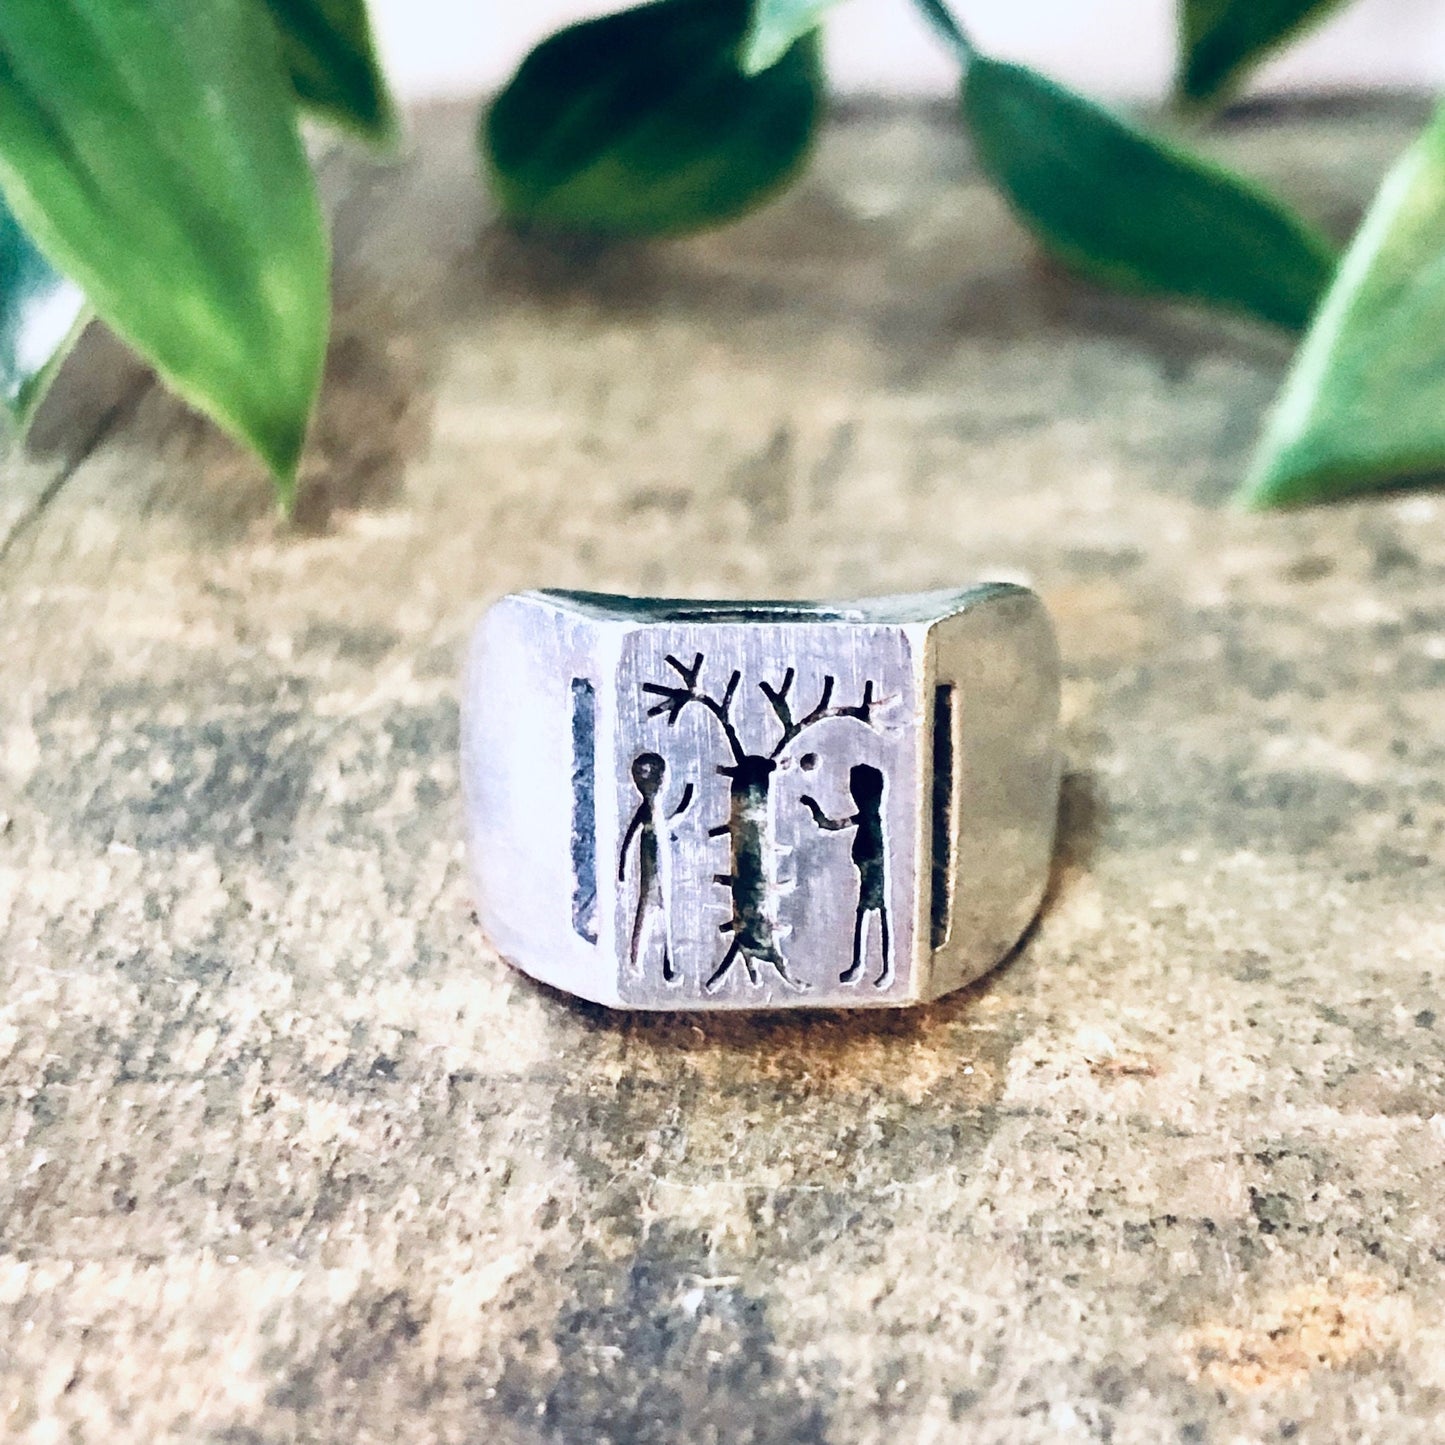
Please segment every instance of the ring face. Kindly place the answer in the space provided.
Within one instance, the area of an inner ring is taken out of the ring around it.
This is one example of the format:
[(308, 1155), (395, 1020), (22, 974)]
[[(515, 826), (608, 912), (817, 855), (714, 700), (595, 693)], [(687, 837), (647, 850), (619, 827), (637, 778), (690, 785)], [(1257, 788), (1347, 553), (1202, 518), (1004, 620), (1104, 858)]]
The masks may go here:
[(1057, 656), (1039, 599), (1021, 587), (991, 586), (970, 591), (839, 604), (687, 603), (560, 593), (523, 594), (500, 601), (477, 627), (464, 698), (463, 743), (470, 848), (482, 924), (502, 955), (539, 979), (598, 1002), (645, 1009), (894, 1006), (928, 999), (979, 976), (1013, 944), (1035, 911), (1047, 874), (1057, 799)]
[(907, 639), (898, 628), (770, 621), (738, 627), (669, 623), (632, 632), (624, 640), (617, 675), (617, 818), (627, 820), (614, 869), (621, 895), (614, 922), (615, 949), (637, 983), (660, 982), (687, 996), (746, 1004), (787, 992), (817, 1003), (850, 1003), (867, 990), (906, 995), (911, 975), (912, 909), (891, 898), (890, 880), (914, 877), (916, 844), (910, 780), (918, 768), (916, 732), (909, 726), (913, 687)]

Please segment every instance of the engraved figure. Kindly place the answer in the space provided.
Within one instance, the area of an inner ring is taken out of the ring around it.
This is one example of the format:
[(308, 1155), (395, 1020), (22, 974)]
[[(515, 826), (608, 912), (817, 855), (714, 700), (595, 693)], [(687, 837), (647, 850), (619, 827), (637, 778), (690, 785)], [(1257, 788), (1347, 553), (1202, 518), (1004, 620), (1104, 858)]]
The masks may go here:
[(648, 751), (637, 755), (631, 766), (631, 775), (641, 800), (625, 832), (619, 856), (618, 882), (626, 882), (627, 862), (635, 837), (637, 844), (638, 899), (630, 943), (630, 959), (634, 970), (640, 969), (651, 934), (661, 931), (662, 939), (662, 974), (666, 983), (678, 980), (672, 954), (669, 877), (671, 829), (668, 825), (686, 811), (693, 801), (693, 783), (687, 782), (677, 808), (664, 818), (661, 809), (660, 797), (667, 765), (659, 754)]
[(735, 963), (740, 960), (752, 985), (760, 982), (758, 963), (770, 965), (784, 984), (800, 992), (809, 986), (792, 975), (775, 934), (777, 923), (771, 866), (775, 853), (769, 798), (771, 780), (781, 755), (810, 727), (828, 718), (851, 718), (871, 727), (874, 683), (866, 681), (858, 705), (832, 706), (835, 678), (825, 676), (817, 704), (807, 713), (795, 719), (788, 699), (796, 673), (790, 667), (776, 689), (764, 681), (758, 684), (780, 724), (782, 733), (768, 754), (747, 753), (730, 718), (742, 673), (733, 670), (720, 698), (701, 691), (698, 684), (705, 657), (699, 652), (689, 666), (670, 655), (664, 660), (680, 677), (682, 686), (643, 683), (644, 692), (662, 699), (648, 710), (649, 718), (665, 714), (671, 727), (689, 704), (701, 706), (718, 721), (733, 757), (731, 763), (717, 766), (716, 772), (730, 781), (730, 809), (728, 821), (709, 830), (709, 837), (728, 837), (730, 845), (730, 871), (714, 875), (714, 881), (729, 890), (732, 914), (718, 929), (731, 937), (724, 955), (703, 986), (709, 993), (719, 987)]
[(840, 819), (829, 818), (810, 794), (800, 798), (820, 830), (833, 831), (855, 828), (851, 856), (858, 874), (859, 887), (854, 926), (851, 964), (840, 976), (840, 983), (855, 982), (863, 970), (868, 913), (878, 914), (882, 965), (874, 986), (885, 988), (892, 980), (882, 807), (885, 780), (879, 768), (861, 763), (850, 768), (849, 787), (857, 811)]

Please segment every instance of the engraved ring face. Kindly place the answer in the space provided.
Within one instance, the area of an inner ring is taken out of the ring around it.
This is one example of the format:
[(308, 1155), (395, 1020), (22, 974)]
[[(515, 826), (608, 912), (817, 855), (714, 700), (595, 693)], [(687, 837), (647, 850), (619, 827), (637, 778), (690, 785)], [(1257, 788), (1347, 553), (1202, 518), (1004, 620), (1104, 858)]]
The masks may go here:
[(1015, 941), (1036, 908), (1049, 862), (1057, 789), (1057, 663), (1046, 615), (1031, 592), (999, 586), (963, 592), (830, 605), (647, 602), (585, 594), (539, 593), (503, 599), (479, 625), (468, 674), (463, 735), (471, 855), (482, 923), (503, 956), (538, 978), (598, 1002), (652, 1008), (900, 1005), (937, 995), (978, 975)]
[[(911, 948), (911, 919), (891, 925), (885, 879), (889, 871), (913, 872), (913, 829), (907, 789), (889, 790), (889, 776), (907, 777), (916, 765), (913, 733), (907, 724), (907, 649), (899, 632), (866, 628), (858, 646), (828, 656), (839, 629), (826, 625), (798, 638), (787, 666), (764, 654), (769, 635), (754, 628), (731, 639), (721, 656), (704, 628), (638, 630), (628, 637), (617, 676), (618, 737), (632, 768), (619, 770), (618, 815), (628, 815), (616, 872), (623, 893), (617, 915), (617, 949), (634, 975), (744, 998), (763, 983), (802, 994), (892, 985)], [(654, 760), (648, 786), (636, 780), (640, 762)], [(682, 658), (668, 646), (686, 640)]]

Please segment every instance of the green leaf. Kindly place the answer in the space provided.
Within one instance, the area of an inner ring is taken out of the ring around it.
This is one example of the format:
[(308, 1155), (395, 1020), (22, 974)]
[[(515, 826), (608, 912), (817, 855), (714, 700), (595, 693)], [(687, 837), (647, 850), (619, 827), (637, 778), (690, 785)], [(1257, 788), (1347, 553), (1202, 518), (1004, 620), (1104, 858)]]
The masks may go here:
[(4, 0), (0, 7), (0, 186), (16, 216), (51, 262), (80, 285), (98, 314), (146, 357), (178, 392), (255, 450), (270, 467), (287, 499), (323, 363), (329, 309), (327, 243), (315, 187), (296, 129), (294, 107), (272, 24), (249, 0)]
[(776, 64), (789, 50), (794, 42), (817, 28), (824, 13), (838, 0), (754, 0), (751, 21), (741, 51), (741, 67), (746, 74), (754, 75)]
[(376, 56), (365, 0), (264, 0), (281, 34), (284, 59), (290, 71), (296, 94), (304, 105), (326, 119), (355, 130), (370, 139), (381, 142), (390, 139), (396, 130), (395, 110)]
[(978, 54), (976, 46), (953, 13), (946, 0), (915, 0), (916, 7), (932, 30), (959, 59), (966, 69)]
[(1042, 243), (1066, 262), (1109, 283), (1131, 289), (1165, 292), (1238, 310), (1286, 327), (1302, 329), (1329, 280), (1335, 258), (1331, 246), (1292, 212), (1251, 182), (1143, 131), (1026, 67), (976, 57), (966, 70), (961, 108), (981, 165)]
[(1197, 102), (1213, 101), (1232, 89), (1249, 67), (1339, 6), (1343, 0), (1180, 0), (1181, 56), (1178, 89), (1185, 98)]
[(7, 209), (0, 204), (0, 400), (19, 426), (24, 424), (83, 321), (86, 310), (84, 297), (79, 288), (50, 265)]
[(659, 0), (650, 4), (567, 28), (545, 41), (529, 55), (485, 118), (483, 143), (490, 159), (493, 186), (506, 215), (567, 230), (636, 235), (685, 232), (731, 219), (758, 204), (789, 180), (805, 157), (821, 108), (821, 82), (814, 34), (797, 41), (776, 65), (753, 77), (742, 74), (736, 58), (750, 14), (747, 0)]
[(1445, 469), (1445, 111), (1443, 107), (1424, 133), (1391, 169), (1340, 265), (1336, 278), (1297, 354), (1271, 416), (1239, 500), (1252, 508), (1320, 500)]

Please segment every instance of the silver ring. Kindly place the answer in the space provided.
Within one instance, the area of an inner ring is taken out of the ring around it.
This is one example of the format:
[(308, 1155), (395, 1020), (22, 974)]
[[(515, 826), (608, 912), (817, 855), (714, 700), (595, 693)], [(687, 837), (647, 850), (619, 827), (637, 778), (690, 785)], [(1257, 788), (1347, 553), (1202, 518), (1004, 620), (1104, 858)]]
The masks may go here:
[(992, 583), (970, 589), (838, 603), (692, 602), (545, 590), (508, 596), (490, 608), (475, 632), (464, 690), (462, 745), (469, 849), (481, 925), (502, 957), (542, 982), (605, 1005), (646, 1009), (902, 1006), (936, 998), (981, 976), (1014, 946), (1036, 912), (1048, 878), (1059, 792), (1059, 663), (1052, 627), (1039, 597), (1024, 587)]

